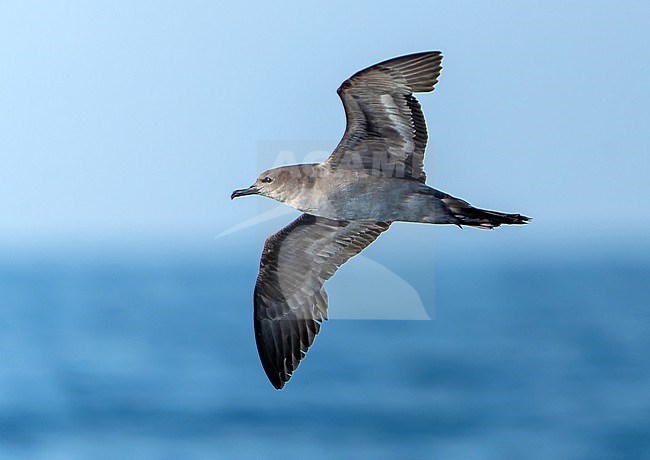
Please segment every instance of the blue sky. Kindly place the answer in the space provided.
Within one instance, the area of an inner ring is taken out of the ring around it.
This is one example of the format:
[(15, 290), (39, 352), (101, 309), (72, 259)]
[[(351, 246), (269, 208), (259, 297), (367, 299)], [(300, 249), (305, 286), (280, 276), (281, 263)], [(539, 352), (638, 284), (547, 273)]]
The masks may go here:
[[(390, 4), (371, 2), (308, 4), (300, 2), (222, 4), (208, 1), (126, 2), (45, 1), (0, 3), (0, 236), (4, 245), (88, 241), (153, 240), (213, 241), (216, 234), (259, 213), (259, 199), (229, 201), (230, 191), (248, 185), (270, 161), (258, 144), (269, 140), (334, 148), (344, 129), (344, 112), (335, 91), (339, 84), (357, 70), (393, 56), (429, 49), (444, 51), (444, 71), (435, 93), (420, 96), (431, 134), (426, 165), (430, 184), (482, 207), (524, 213), (537, 219), (522, 239), (562, 232), (578, 239), (587, 234), (632, 235), (650, 224), (648, 171), (650, 147), (650, 5), (646, 2), (404, 2)], [(287, 216), (270, 225), (276, 229), (289, 220)], [(419, 236), (428, 230), (398, 230)], [(221, 244), (239, 244), (233, 238)]]

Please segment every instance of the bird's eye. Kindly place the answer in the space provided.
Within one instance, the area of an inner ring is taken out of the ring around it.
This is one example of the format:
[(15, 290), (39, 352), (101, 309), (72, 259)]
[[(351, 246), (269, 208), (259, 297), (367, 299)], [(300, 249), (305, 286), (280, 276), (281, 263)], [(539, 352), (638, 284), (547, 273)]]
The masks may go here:
[(268, 183), (272, 182), (273, 179), (267, 176), (261, 179), (262, 184), (263, 183)]

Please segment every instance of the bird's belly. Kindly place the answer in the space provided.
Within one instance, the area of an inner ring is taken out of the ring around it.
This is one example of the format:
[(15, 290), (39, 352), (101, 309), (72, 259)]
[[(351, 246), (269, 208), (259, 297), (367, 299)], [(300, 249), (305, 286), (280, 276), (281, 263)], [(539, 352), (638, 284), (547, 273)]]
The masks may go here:
[(357, 221), (361, 220), (390, 222), (391, 221), (404, 220), (405, 216), (404, 204), (409, 191), (396, 186), (390, 187), (377, 186), (369, 187), (365, 183), (358, 184), (352, 182), (349, 187), (335, 190), (317, 200), (312, 201), (312, 205), (302, 211), (331, 219)]
[(380, 178), (354, 172), (343, 171), (324, 178), (315, 186), (306, 188), (282, 201), (286, 204), (300, 211), (329, 219), (355, 221), (380, 221), (384, 222), (403, 221), (411, 221), (418, 222), (425, 221), (432, 211), (431, 196), (422, 193), (424, 185), (418, 182), (388, 178)]

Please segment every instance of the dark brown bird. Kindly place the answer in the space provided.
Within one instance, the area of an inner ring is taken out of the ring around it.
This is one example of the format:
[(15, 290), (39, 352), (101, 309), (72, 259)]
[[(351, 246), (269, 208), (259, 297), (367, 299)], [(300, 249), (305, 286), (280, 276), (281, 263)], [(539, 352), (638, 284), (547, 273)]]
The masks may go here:
[(491, 230), (503, 224), (526, 224), (530, 219), (519, 214), (509, 214), (475, 208), (465, 201), (427, 186), (423, 166), (427, 135), (425, 120), (420, 105), (412, 94), (433, 91), (441, 70), (442, 53), (433, 51), (403, 56), (377, 64), (357, 73), (343, 83), (337, 91), (345, 108), (347, 126), (342, 141), (324, 163), (288, 166), (265, 171), (250, 188), (233, 191), (232, 198), (257, 194), (275, 199), (303, 212), (302, 216), (269, 238), (265, 244), (254, 294), (254, 325), (257, 347), (264, 370), (275, 388), (281, 389), (291, 377), (319, 332), (322, 321), (327, 319), (327, 295), (323, 287), (341, 265), (368, 246), (395, 221), (463, 225)]

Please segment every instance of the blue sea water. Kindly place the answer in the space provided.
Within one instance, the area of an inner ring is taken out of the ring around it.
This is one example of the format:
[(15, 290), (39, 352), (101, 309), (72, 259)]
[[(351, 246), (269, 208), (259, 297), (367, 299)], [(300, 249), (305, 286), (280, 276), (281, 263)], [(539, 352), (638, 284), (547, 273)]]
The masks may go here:
[(253, 339), (251, 300), (257, 262), (225, 263), (222, 257), (190, 255), (149, 258), (126, 253), (80, 257), (8, 257), (0, 265), (0, 458), (51, 459), (178, 459), (319, 458), (569, 459), (650, 458), (650, 309), (650, 260), (603, 255), (587, 258), (568, 252), (559, 258), (516, 259), (474, 264), (445, 261), (426, 273), (400, 260), (392, 268), (414, 283), (425, 305), (436, 303), (434, 321), (329, 321), (293, 380), (279, 393), (270, 386), (260, 366)]

